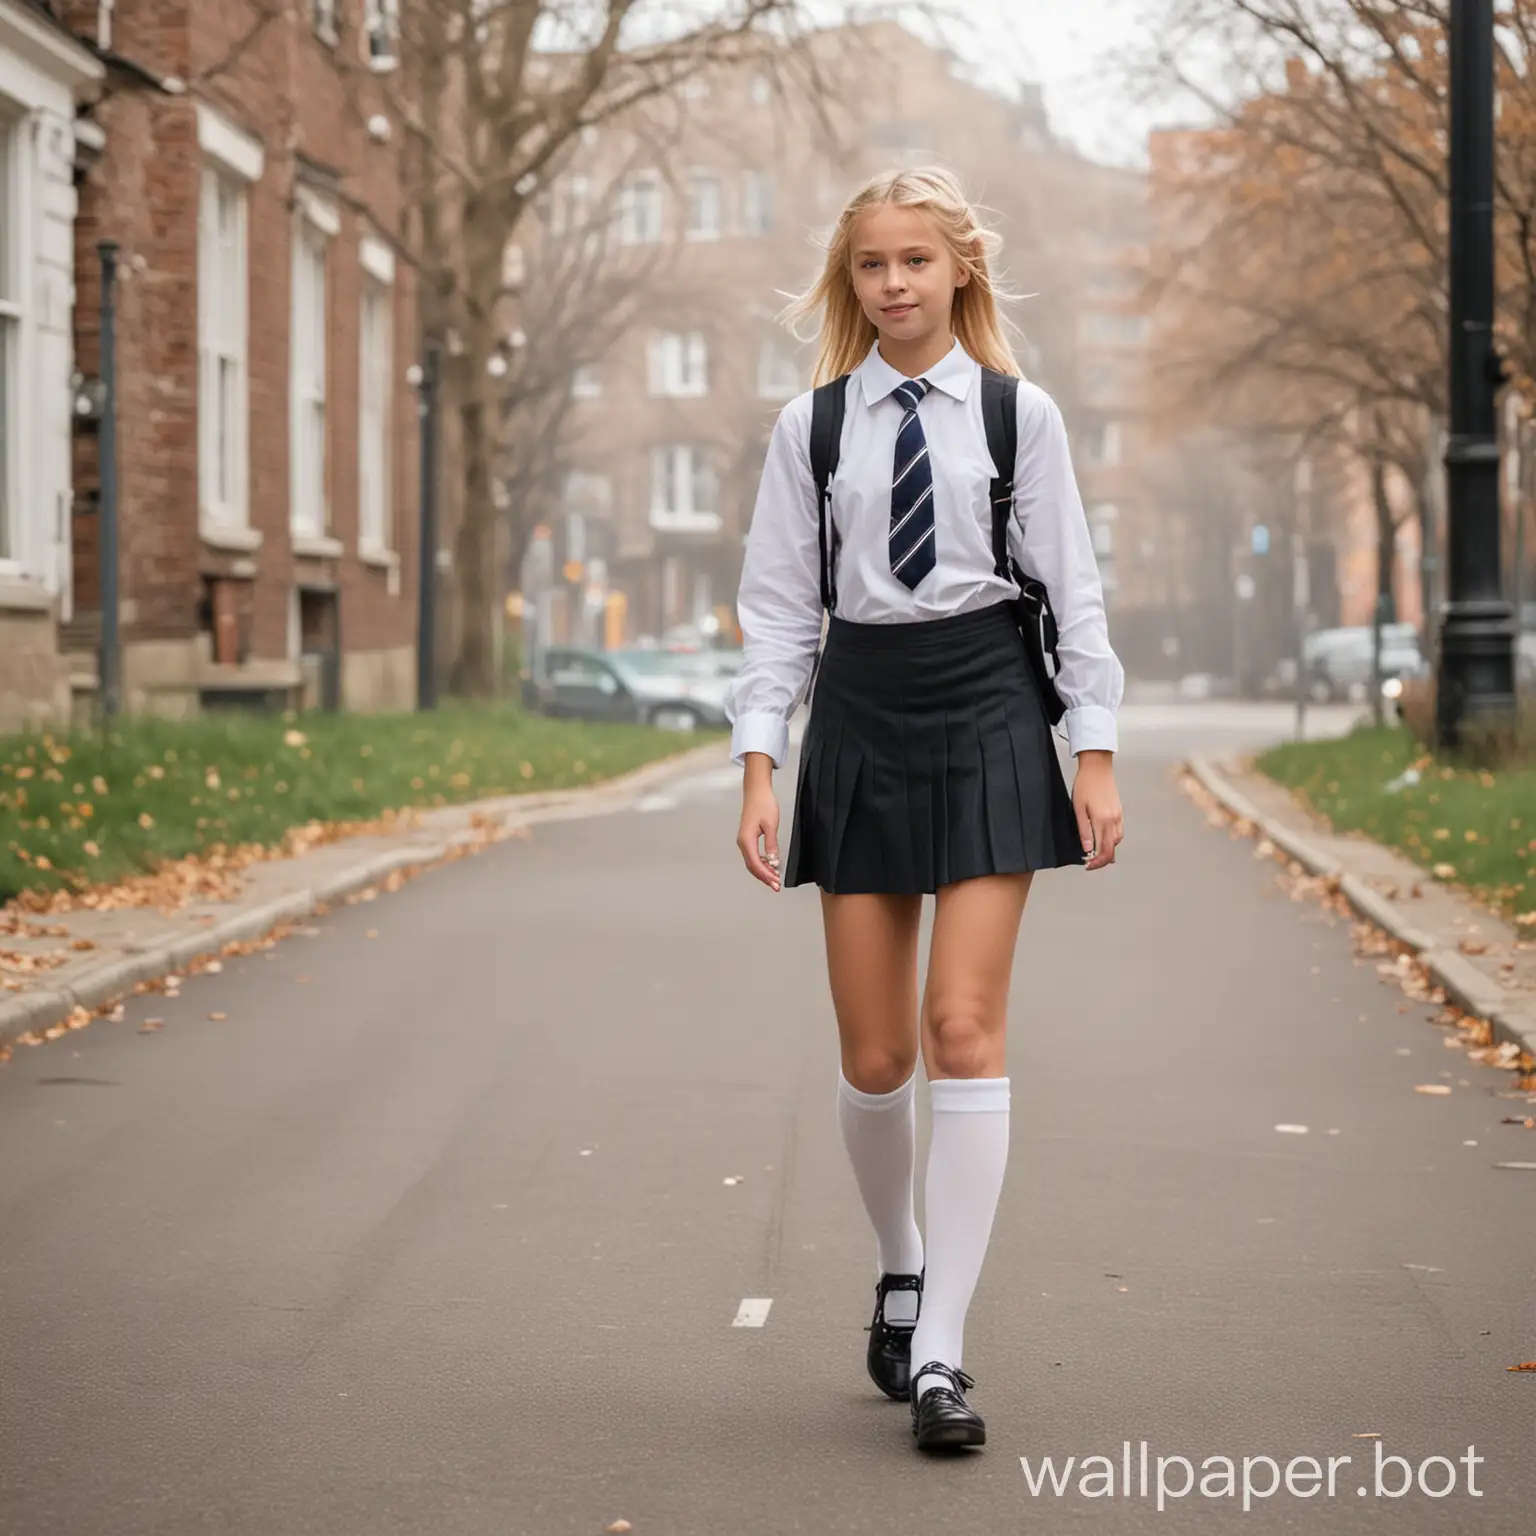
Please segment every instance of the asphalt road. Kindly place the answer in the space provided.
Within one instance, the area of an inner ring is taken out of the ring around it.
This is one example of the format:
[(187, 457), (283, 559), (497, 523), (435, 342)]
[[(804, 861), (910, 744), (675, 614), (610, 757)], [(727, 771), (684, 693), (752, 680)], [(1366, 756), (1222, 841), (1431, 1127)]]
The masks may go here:
[[(627, 1520), (637, 1536), (808, 1533), (1302, 1530), (1517, 1533), (1530, 1531), (1536, 1376), (1505, 1369), (1536, 1356), (1536, 1173), (1495, 1170), (1498, 1159), (1536, 1159), (1536, 1133), (1500, 1126), (1509, 1079), (1446, 1052), (1426, 1015), (1352, 957), (1348, 929), (1278, 891), (1273, 867), (1204, 822), (1168, 774), (1180, 751), (1237, 745), (1285, 730), (1285, 710), (1165, 706), (1126, 711), (1121, 774), (1130, 835), (1116, 870), (1041, 877), (1024, 924), (1012, 1013), (1012, 1164), (967, 1343), (991, 1445), (965, 1462), (918, 1457), (903, 1408), (877, 1396), (861, 1371), (873, 1255), (833, 1117), (836, 1057), (813, 893), (767, 894), (736, 867), (731, 776), (705, 773), (618, 816), (558, 824), (330, 917), (307, 935), (15, 1060), (0, 1073), (0, 1532), (104, 1536), (191, 1532), (271, 1536), (568, 1536)], [(1109, 1456), (1115, 1495), (1032, 1493), (1020, 1459)], [(1157, 1457), (1232, 1458), (1238, 1492), (1156, 1502)], [(1311, 1456), (1324, 1473), (1316, 1492), (1306, 1463), (1244, 1513), (1242, 1459)], [(1376, 1446), (1423, 1472), (1442, 1497), (1375, 1495)]]

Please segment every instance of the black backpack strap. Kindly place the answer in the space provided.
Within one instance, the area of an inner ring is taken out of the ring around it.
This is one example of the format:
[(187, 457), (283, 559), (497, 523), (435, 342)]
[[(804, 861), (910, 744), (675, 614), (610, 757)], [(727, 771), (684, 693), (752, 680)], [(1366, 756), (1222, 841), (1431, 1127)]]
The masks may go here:
[(994, 465), (994, 473), (989, 494), (992, 511), (992, 530), (995, 571), (1000, 578), (1009, 579), (1008, 530), (1013, 511), (1014, 479), (1018, 437), (1017, 420), (1018, 378), (984, 367), (982, 371), (982, 407), (987, 446)]
[(835, 568), (840, 541), (831, 511), (830, 487), (838, 466), (846, 403), (848, 374), (818, 387), (814, 390), (809, 455), (817, 495), (822, 605), (828, 613), (836, 612)]

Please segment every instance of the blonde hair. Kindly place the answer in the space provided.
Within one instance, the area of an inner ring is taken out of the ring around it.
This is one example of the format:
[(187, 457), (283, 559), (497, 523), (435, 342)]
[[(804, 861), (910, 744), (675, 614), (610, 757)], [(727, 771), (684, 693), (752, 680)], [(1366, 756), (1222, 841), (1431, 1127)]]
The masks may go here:
[(800, 322), (819, 316), (819, 354), (814, 377), (818, 385), (852, 371), (863, 361), (879, 332), (861, 308), (852, 279), (851, 244), (854, 224), (865, 211), (886, 204), (919, 210), (929, 216), (969, 281), (955, 290), (951, 322), (952, 332), (968, 354), (982, 365), (1018, 377), (1022, 372), (1003, 330), (998, 299), (1008, 297), (995, 282), (990, 265), (1001, 249), (1001, 237), (984, 225), (954, 174), (938, 166), (882, 173), (855, 190), (827, 239), (825, 264), (816, 284), (787, 307), (782, 318), (794, 329)]

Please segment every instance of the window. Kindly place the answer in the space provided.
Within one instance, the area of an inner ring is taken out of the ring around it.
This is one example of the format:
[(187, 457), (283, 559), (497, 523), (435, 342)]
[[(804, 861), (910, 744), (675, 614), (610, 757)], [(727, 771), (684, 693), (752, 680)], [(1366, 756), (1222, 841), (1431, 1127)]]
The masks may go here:
[(1119, 515), (1118, 507), (1110, 503), (1102, 503), (1092, 507), (1088, 513), (1092, 542), (1095, 554), (1100, 560), (1112, 560), (1114, 552), (1114, 527)]
[(291, 460), (290, 521), (293, 534), (300, 538), (321, 538), (327, 533), (326, 476), (327, 417), (326, 391), (327, 258), (329, 209), (312, 196), (302, 196), (294, 234), (293, 249), (290, 398), (291, 402), (290, 456)]
[(392, 399), (393, 395), (392, 289), (376, 278), (365, 274), (362, 286), (360, 333), (359, 415), (359, 549), (361, 553), (380, 555), (392, 549), (391, 502)]
[(554, 218), (554, 233), (580, 232), (588, 226), (592, 216), (592, 181), (588, 176), (576, 174), (566, 179), (563, 188), (563, 196), (557, 197)]
[(1145, 341), (1148, 327), (1145, 316), (1116, 312), (1095, 312), (1084, 316), (1083, 327), (1084, 338), (1090, 342), (1107, 345), (1139, 345)]
[(198, 322), (199, 340), (199, 472), (202, 521), (223, 531), (248, 528), (247, 409), (247, 328), (248, 300), (245, 186), (227, 174), (206, 164), (202, 171), (199, 222)]
[(316, 35), (329, 45), (335, 45), (338, 39), (336, 19), (336, 0), (311, 0), (311, 12), (313, 29)]
[(722, 230), (722, 214), (723, 202), (720, 178), (709, 171), (695, 171), (690, 174), (688, 184), (688, 214), (687, 235), (690, 240), (719, 240)]
[(702, 332), (685, 333), (660, 333), (651, 338), (648, 351), (649, 392), (653, 397), (676, 398), (700, 397), (708, 392), (708, 363), (706, 338)]
[(1097, 467), (1117, 467), (1121, 462), (1121, 428), (1119, 422), (1111, 420), (1088, 427), (1084, 441), (1085, 458), (1088, 464)]
[(570, 512), (576, 512), (586, 517), (601, 518), (610, 515), (612, 506), (612, 482), (607, 476), (584, 471), (570, 471), (565, 478), (562, 495), (563, 506)]
[(662, 190), (659, 180), (653, 172), (626, 180), (620, 191), (619, 204), (619, 236), (622, 243), (628, 245), (658, 243), (662, 237)]
[(651, 524), (660, 531), (697, 532), (716, 532), (721, 523), (718, 507), (718, 486), (713, 464), (707, 452), (692, 445), (659, 446), (652, 450)]
[(795, 350), (787, 341), (773, 335), (764, 339), (760, 352), (758, 371), (758, 394), (763, 399), (781, 401), (791, 399), (802, 390), (799, 358)]
[(602, 382), (600, 368), (595, 364), (581, 364), (573, 371), (571, 385), (571, 394), (573, 398), (587, 400), (600, 398), (602, 394)]
[(18, 486), (20, 464), (16, 453), (17, 435), (16, 403), (23, 310), (19, 300), (25, 286), (17, 279), (20, 260), (16, 237), (20, 227), (14, 196), (13, 160), (19, 143), (11, 122), (0, 119), (0, 562), (16, 561), (21, 554), (19, 521), (21, 502)]
[(749, 235), (759, 235), (767, 233), (772, 229), (774, 218), (773, 183), (768, 174), (761, 171), (747, 171), (743, 181), (742, 223), (744, 232)]
[(363, 42), (365, 54), (373, 70), (383, 72), (394, 69), (398, 63), (399, 19), (399, 0), (365, 0)]

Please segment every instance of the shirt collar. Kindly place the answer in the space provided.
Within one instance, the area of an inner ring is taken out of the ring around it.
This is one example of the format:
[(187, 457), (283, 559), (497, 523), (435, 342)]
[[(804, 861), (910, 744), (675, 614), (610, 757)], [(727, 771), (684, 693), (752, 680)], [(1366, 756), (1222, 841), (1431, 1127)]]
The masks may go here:
[[(957, 339), (947, 355), (921, 376), (933, 387), (961, 401), (967, 397), (976, 371), (976, 364)], [(862, 384), (866, 403), (872, 407), (890, 395), (898, 386), (907, 381), (907, 377), (893, 367), (881, 356), (877, 342), (855, 371)]]

